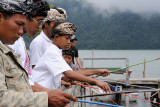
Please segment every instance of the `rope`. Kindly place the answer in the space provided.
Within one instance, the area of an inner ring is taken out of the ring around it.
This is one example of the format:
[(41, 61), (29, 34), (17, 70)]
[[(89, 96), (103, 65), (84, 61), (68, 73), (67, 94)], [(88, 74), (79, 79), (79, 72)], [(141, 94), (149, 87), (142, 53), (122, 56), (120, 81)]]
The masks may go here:
[[(149, 100), (138, 97), (132, 96), (128, 94), (122, 94), (121, 92), (121, 95), (127, 96), (141, 100), (153, 103), (159, 104), (160, 106), (160, 102), (156, 102)], [(102, 88), (101, 90), (103, 90)], [(90, 88), (91, 88), (91, 87), (90, 86)], [(100, 89), (100, 88), (99, 87), (99, 89)]]
[[(97, 89), (100, 89), (92, 86), (91, 86), (78, 83), (75, 84), (83, 86), (92, 96), (93, 94), (87, 89), (85, 88), (87, 87), (91, 88), (96, 89), (96, 91), (100, 93)], [(117, 105), (118, 105), (118, 104), (108, 97), (106, 96), (110, 101)], [(98, 100), (96, 101), (99, 101), (101, 103), (98, 99), (97, 97), (94, 98)], [(87, 84), (88, 84), (88, 83), (87, 82)]]

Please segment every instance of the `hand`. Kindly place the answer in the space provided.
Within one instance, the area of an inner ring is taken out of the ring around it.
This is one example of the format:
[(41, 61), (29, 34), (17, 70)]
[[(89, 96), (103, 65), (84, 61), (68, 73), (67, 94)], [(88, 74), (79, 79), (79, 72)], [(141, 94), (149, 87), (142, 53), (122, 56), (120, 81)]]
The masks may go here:
[(71, 84), (72, 83), (68, 82), (61, 80), (61, 85), (64, 85), (66, 88), (67, 89), (71, 88)]
[(85, 68), (81, 67), (80, 68), (81, 70), (85, 70)]
[(70, 103), (70, 99), (74, 101), (76, 101), (78, 100), (74, 97), (62, 91), (58, 90), (51, 90), (53, 91), (49, 91), (48, 94), (48, 101), (49, 105), (48, 103), (49, 107), (60, 107), (64, 106), (69, 103)]
[(112, 93), (112, 92), (109, 86), (106, 82), (100, 81), (97, 80), (96, 85), (102, 88), (105, 92), (109, 92)]
[(63, 80), (67, 82), (70, 82), (72, 80), (68, 78), (69, 77), (63, 76), (61, 80)]
[(76, 71), (76, 68), (74, 67), (71, 69), (74, 71)]
[(100, 71), (96, 74), (104, 77), (110, 75), (110, 71), (106, 69), (100, 69), (97, 71)]

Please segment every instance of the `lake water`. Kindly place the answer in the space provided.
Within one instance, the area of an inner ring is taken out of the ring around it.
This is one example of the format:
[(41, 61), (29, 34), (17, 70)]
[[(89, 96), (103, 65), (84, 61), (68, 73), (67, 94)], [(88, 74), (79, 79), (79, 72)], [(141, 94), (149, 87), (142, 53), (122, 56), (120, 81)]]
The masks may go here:
[[(94, 50), (94, 58), (128, 58), (129, 60), (129, 65), (131, 65), (139, 63), (144, 62), (144, 58), (146, 61), (158, 58), (160, 58), (160, 50)], [(155, 60), (157, 61), (151, 61), (153, 62), (146, 63), (146, 78), (160, 78), (160, 60)], [(94, 61), (94, 67), (125, 67), (126, 65), (125, 60), (103, 60), (101, 61), (97, 60), (99, 61)], [(143, 77), (142, 73), (143, 75), (144, 68), (144, 64), (142, 64), (129, 68), (134, 71), (132, 72), (131, 77), (132, 78), (141, 78)], [(130, 103), (130, 107), (141, 107), (145, 106), (147, 107), (151, 107), (151, 104), (147, 102), (141, 100), (137, 100), (137, 102), (135, 103)], [(92, 58), (92, 50), (79, 50), (79, 57), (82, 58)], [(106, 78), (125, 78), (125, 76), (123, 75), (117, 75), (112, 74)], [(92, 67), (92, 61), (84, 61), (83, 64), (84, 67)], [(144, 96), (141, 94), (138, 96), (142, 98)], [(100, 106), (92, 105), (92, 107), (98, 107)], [(87, 106), (89, 107), (91, 105)], [(122, 105), (124, 105), (123, 103)]]

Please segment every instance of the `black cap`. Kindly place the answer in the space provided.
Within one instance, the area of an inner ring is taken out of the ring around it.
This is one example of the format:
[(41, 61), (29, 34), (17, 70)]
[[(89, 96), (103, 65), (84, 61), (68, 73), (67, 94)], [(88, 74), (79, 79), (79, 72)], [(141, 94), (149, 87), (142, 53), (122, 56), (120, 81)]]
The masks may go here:
[(49, 5), (46, 1), (38, 0), (33, 0), (33, 2), (31, 6), (30, 4), (29, 10), (30, 10), (28, 14), (28, 17), (31, 18), (38, 16), (42, 16), (46, 17), (47, 15), (47, 11), (50, 10), (50, 6)]

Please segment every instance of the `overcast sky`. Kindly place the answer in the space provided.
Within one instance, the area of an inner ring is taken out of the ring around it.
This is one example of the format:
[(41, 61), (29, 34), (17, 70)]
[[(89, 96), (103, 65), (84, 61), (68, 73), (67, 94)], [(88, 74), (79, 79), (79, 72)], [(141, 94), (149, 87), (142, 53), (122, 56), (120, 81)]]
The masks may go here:
[(102, 11), (106, 10), (111, 13), (113, 13), (117, 10), (122, 12), (127, 11), (131, 11), (135, 13), (156, 13), (156, 12), (160, 13), (160, 0), (78, 0), (81, 1), (84, 6), (90, 5), (94, 7), (97, 12), (104, 12)]

